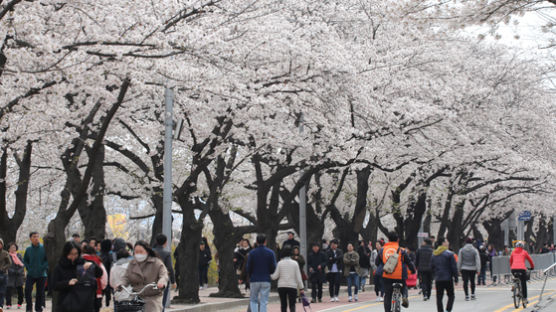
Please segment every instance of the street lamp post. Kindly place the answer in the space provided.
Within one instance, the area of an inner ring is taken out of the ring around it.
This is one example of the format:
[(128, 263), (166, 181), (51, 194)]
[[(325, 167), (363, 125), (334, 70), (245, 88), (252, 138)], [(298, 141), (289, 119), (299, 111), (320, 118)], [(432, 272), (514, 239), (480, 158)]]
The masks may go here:
[(167, 87), (165, 90), (165, 131), (164, 154), (164, 162), (163, 166), (164, 174), (163, 197), (163, 203), (162, 232), (168, 239), (167, 250), (171, 251), (172, 233), (172, 165), (172, 152), (173, 148), (172, 144), (173, 136), (173, 103), (174, 97), (173, 90)]

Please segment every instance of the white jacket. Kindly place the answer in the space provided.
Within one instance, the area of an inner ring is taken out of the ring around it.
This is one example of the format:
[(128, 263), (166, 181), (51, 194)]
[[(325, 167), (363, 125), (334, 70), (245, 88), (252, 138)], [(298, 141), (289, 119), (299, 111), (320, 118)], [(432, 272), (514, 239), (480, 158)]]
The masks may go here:
[(270, 277), (274, 280), (278, 280), (278, 288), (285, 288), (304, 289), (304, 286), (299, 267), (298, 263), (289, 257), (285, 257), (279, 262), (275, 271)]
[(111, 269), (110, 276), (110, 286), (115, 290), (114, 295), (114, 300), (118, 302), (121, 301), (130, 300), (131, 298), (127, 292), (123, 291), (117, 291), (116, 289), (120, 286), (125, 286), (123, 279), (126, 273), (129, 263), (130, 259), (126, 258), (122, 258), (117, 261)]

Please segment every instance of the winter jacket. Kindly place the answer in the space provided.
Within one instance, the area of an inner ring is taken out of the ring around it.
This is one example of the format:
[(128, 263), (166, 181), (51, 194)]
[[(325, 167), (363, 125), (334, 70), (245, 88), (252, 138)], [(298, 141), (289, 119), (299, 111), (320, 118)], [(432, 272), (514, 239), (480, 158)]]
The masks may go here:
[(275, 271), (276, 267), (276, 257), (273, 251), (268, 248), (264, 246), (259, 246), (250, 252), (247, 260), (247, 264), (246, 268), (247, 274), (251, 283), (258, 282), (271, 282), (271, 278), (270, 275)]
[(244, 268), (246, 259), (247, 259), (247, 256), (251, 250), (250, 248), (243, 248), (239, 247), (234, 253), (235, 265), (235, 269), (240, 271)]
[(211, 253), (208, 250), (208, 248), (203, 249), (205, 250), (200, 251), (199, 256), (199, 267), (204, 267), (209, 266), (209, 264), (212, 259)]
[(117, 260), (117, 253), (119, 250), (127, 248), (126, 241), (121, 238), (115, 238), (113, 244), (112, 259), (112, 263), (115, 263)]
[(433, 252), (433, 256), (431, 266), (434, 273), (434, 279), (437, 281), (451, 281), (453, 278), (457, 284), (458, 278), (458, 271), (454, 253), (449, 250), (445, 246), (440, 246)]
[[(97, 285), (95, 279), (100, 277), (103, 273), (102, 269), (93, 262), (91, 267), (85, 272), (82, 267), (85, 263), (84, 259), (79, 258), (74, 262), (72, 262), (63, 256), (55, 268), (52, 278), (53, 289), (59, 293), (58, 302), (58, 311), (65, 311), (64, 305), (64, 301), (67, 296), (78, 296), (77, 291), (79, 294), (79, 298), (78, 303), (83, 312), (90, 312), (94, 311), (94, 302), (96, 295)], [(69, 281), (74, 278), (78, 280), (78, 284), (71, 286), (69, 285)], [(91, 280), (87, 280), (88, 275), (86, 272), (92, 273)]]
[(282, 251), (286, 246), (291, 246), (289, 247), (293, 250), (294, 247), (300, 247), (300, 242), (294, 239), (290, 239), (292, 240), (287, 240), (283, 243), (282, 247)]
[(110, 279), (110, 285), (114, 290), (114, 300), (119, 301), (130, 300), (130, 295), (124, 291), (117, 291), (118, 287), (124, 285), (124, 277), (127, 271), (128, 266), (131, 259), (127, 258), (121, 258), (115, 262), (111, 270)]
[(388, 242), (379, 252), (375, 263), (379, 268), (383, 268), (389, 257), (391, 255), (394, 253), (399, 252), (398, 263), (393, 273), (389, 274), (385, 272), (381, 272), (383, 278), (398, 280), (407, 280), (408, 276), (408, 270), (415, 274), (416, 270), (415, 267), (408, 254), (400, 247), (398, 242)]
[(425, 245), (420, 247), (417, 251), (416, 256), (416, 266), (418, 271), (421, 272), (428, 272), (432, 271), (432, 264), (433, 250), (432, 246), (428, 245)]
[(46, 252), (44, 247), (41, 243), (36, 246), (32, 245), (27, 248), (24, 255), (24, 263), (27, 270), (27, 275), (34, 278), (47, 277), (48, 262), (46, 256)]
[(486, 268), (487, 262), (489, 261), (489, 257), (485, 250), (480, 250), (479, 252), (481, 263), (481, 268)]
[(298, 263), (294, 260), (289, 257), (285, 257), (278, 263), (275, 272), (270, 276), (274, 280), (278, 280), (278, 288), (286, 288), (303, 289), (304, 286)]
[(329, 249), (327, 253), (327, 266), (328, 272), (332, 272), (332, 267), (333, 269), (334, 264), (336, 264), (338, 272), (343, 272), (344, 267), (343, 262), (343, 253), (340, 249), (336, 248), (336, 250)]
[(303, 273), (306, 262), (303, 256), (301, 255), (294, 256), (292, 255), (291, 259), (297, 262), (300, 270), (300, 272), (302, 275), (303, 277)]
[[(325, 270), (327, 263), (327, 258), (325, 253), (319, 250), (316, 254), (312, 250), (308, 256), (308, 263), (307, 261), (308, 266), (309, 278), (311, 282), (324, 281), (325, 279)], [(320, 270), (319, 268), (320, 265)]]
[[(25, 275), (24, 266), (19, 266), (12, 262), (11, 266), (8, 270), (8, 282), (7, 287), (20, 287), (24, 285), (25, 279)], [(17, 253), (17, 257), (21, 260), (19, 261), (23, 262), (23, 259), (21, 255)]]
[(472, 271), (481, 272), (481, 261), (480, 256), (478, 251), (472, 244), (468, 243), (464, 247), (460, 249), (458, 256), (459, 261), (458, 262), (458, 271), (464, 270), (468, 271)]
[(379, 251), (375, 249), (374, 249), (371, 254), (370, 261), (371, 267), (373, 271), (377, 271), (378, 267), (376, 263), (377, 261), (375, 260), (379, 257), (378, 256)]
[(360, 260), (359, 255), (356, 251), (352, 251), (344, 254), (343, 258), (344, 268), (344, 276), (348, 277), (350, 273), (354, 273), (359, 274), (360, 269), (359, 260)]
[[(134, 291), (140, 291), (148, 284), (153, 283), (158, 284), (167, 285), (168, 281), (168, 273), (164, 264), (159, 258), (149, 256), (145, 261), (139, 262), (134, 259), (129, 262), (126, 272), (123, 278), (123, 286), (131, 285)], [(163, 289), (146, 289), (142, 297), (162, 297)]]
[(168, 272), (170, 283), (173, 284), (175, 283), (175, 272), (174, 272), (172, 260), (171, 253), (161, 246), (156, 247), (152, 249), (157, 253), (159, 258), (162, 260), (165, 265)]
[(96, 290), (97, 298), (102, 298), (103, 292), (103, 291), (106, 287), (108, 283), (108, 275), (100, 257), (96, 255), (92, 255), (86, 254), (82, 256), (84, 260), (94, 262), (103, 272), (103, 274), (99, 277), (97, 277), (97, 288)]
[(371, 250), (366, 246), (359, 246), (358, 250), (357, 251), (359, 255), (359, 266), (362, 268), (366, 269), (370, 269), (371, 265), (370, 262)]
[(530, 265), (531, 269), (534, 269), (534, 264), (532, 259), (527, 251), (520, 247), (517, 247), (512, 253), (510, 257), (510, 262), (511, 270), (527, 270), (526, 263), (524, 262), (528, 261)]
[(2, 249), (0, 249), (0, 273), (7, 274), (8, 274), (8, 271), (12, 264), (12, 262), (10, 256), (8, 252)]

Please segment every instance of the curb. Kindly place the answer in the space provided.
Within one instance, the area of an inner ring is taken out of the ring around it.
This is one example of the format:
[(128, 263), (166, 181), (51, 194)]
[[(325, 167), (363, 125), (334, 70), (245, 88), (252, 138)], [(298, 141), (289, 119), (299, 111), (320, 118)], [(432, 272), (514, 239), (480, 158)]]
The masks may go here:
[[(248, 297), (244, 299), (239, 299), (232, 301), (227, 302), (209, 303), (202, 303), (194, 305), (183, 307), (174, 308), (166, 309), (166, 311), (171, 312), (214, 312), (231, 309), (244, 307), (246, 311), (250, 300)], [(269, 304), (279, 302), (279, 296), (271, 293), (269, 297)]]

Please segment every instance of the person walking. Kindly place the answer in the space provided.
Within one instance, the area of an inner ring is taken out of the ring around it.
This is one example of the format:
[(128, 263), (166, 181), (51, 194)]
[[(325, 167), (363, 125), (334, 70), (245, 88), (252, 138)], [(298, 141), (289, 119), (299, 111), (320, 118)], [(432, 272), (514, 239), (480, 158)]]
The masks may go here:
[(244, 272), (248, 253), (252, 250), (248, 239), (242, 239), (239, 244), (239, 246), (234, 252), (234, 259), (233, 257), (234, 266), (238, 280), (242, 280), (245, 284), (245, 290), (250, 289), (248, 280), (244, 280), (240, 277), (245, 276)]
[(481, 266), (481, 270), (478, 279), (478, 285), (486, 285), (486, 272), (488, 261), (488, 255), (486, 251), (486, 249), (484, 245), (479, 246), (479, 251)]
[[(409, 306), (408, 293), (407, 287), (405, 282), (408, 277), (408, 270), (415, 274), (416, 271), (414, 265), (409, 256), (399, 245), (399, 239), (397, 233), (392, 232), (387, 235), (389, 241), (378, 254), (376, 265), (382, 269), (379, 270), (382, 274), (385, 295), (384, 300), (384, 308), (386, 312), (390, 312), (392, 302), (393, 284), (398, 283), (405, 285), (402, 290), (402, 306), (406, 308)], [(394, 270), (389, 274), (384, 268), (389, 258), (397, 253), (398, 257), (397, 262)]]
[(170, 290), (170, 285), (174, 289), (177, 287), (175, 277), (175, 273), (173, 267), (172, 259), (170, 251), (167, 250), (168, 242), (167, 236), (163, 234), (159, 234), (155, 237), (156, 245), (153, 249), (165, 265), (168, 272), (169, 279), (169, 283), (164, 290), (163, 298), (164, 312), (168, 298)]
[[(437, 312), (443, 312), (445, 311), (450, 312), (452, 311), (455, 299), (454, 288), (454, 281), (457, 286), (458, 278), (458, 273), (456, 261), (454, 255), (454, 253), (449, 250), (449, 242), (445, 239), (439, 237), (437, 241), (437, 247), (434, 251), (431, 265), (433, 269), (436, 288), (436, 294)], [(443, 296), (445, 291), (447, 293), (448, 299), (446, 310), (443, 306)]]
[(43, 312), (43, 305), (45, 301), (45, 287), (47, 276), (48, 263), (44, 246), (40, 242), (39, 234), (36, 232), (31, 232), (29, 236), (31, 244), (26, 250), (23, 258), (25, 267), (27, 271), (27, 275), (25, 285), (26, 311), (29, 312), (33, 311), (32, 293), (34, 285), (36, 287), (35, 302), (35, 312)]
[(384, 289), (381, 271), (380, 272), (377, 263), (376, 265), (379, 252), (382, 250), (383, 246), (381, 242), (377, 241), (375, 245), (376, 247), (371, 254), (371, 266), (373, 270), (373, 280), (375, 293), (377, 297), (376, 301), (381, 303), (384, 299)]
[(429, 239), (425, 239), (423, 245), (417, 250), (416, 257), (416, 265), (420, 278), (424, 301), (429, 300), (431, 295), (433, 275), (432, 266), (431, 267), (433, 254), (432, 241)]
[[(359, 263), (360, 259), (359, 254), (355, 251), (352, 243), (348, 243), (347, 248), (347, 252), (343, 255), (344, 271), (344, 275), (347, 279), (348, 295), (348, 302), (352, 302), (353, 300), (358, 301), (359, 279), (360, 264)], [(352, 298), (352, 285), (354, 288), (354, 295)]]
[(9, 310), (12, 306), (12, 294), (17, 291), (17, 299), (18, 297), (17, 306), (19, 310), (22, 306), (24, 298), (23, 288), (25, 275), (25, 271), (23, 261), (23, 257), (17, 253), (18, 247), (16, 243), (12, 242), (8, 244), (8, 250), (10, 259), (12, 263), (8, 271), (8, 279), (6, 297), (6, 305)]
[(291, 258), (292, 254), (292, 248), (289, 246), (285, 246), (282, 251), (282, 258), (278, 264), (274, 272), (270, 277), (274, 280), (278, 280), (278, 289), (281, 305), (281, 312), (286, 312), (288, 307), (289, 307), (290, 312), (295, 312), (296, 300), (298, 292), (299, 290), (302, 295), (304, 292), (304, 286), (299, 265), (297, 261)]
[[(107, 280), (111, 279), (110, 278), (111, 270), (113, 262), (112, 247), (112, 241), (106, 239), (101, 241), (101, 245), (100, 258), (105, 269), (107, 274)], [(110, 306), (111, 297), (113, 290), (108, 283), (103, 292), (106, 302), (105, 301), (106, 307)]]
[(200, 285), (200, 289), (204, 289), (208, 288), (208, 271), (210, 263), (212, 259), (211, 252), (210, 254), (209, 248), (203, 240), (200, 244), (199, 265), (198, 263), (199, 271)]
[(308, 258), (308, 262), (309, 278), (312, 288), (311, 295), (312, 299), (312, 303), (322, 302), (323, 288), (323, 284), (325, 280), (325, 268), (327, 263), (327, 259), (325, 253), (320, 250), (320, 245), (317, 243), (313, 243)]
[(370, 260), (371, 254), (371, 250), (364, 240), (360, 240), (358, 250), (359, 258), (359, 267), (360, 265), (359, 274), (359, 283), (360, 287), (359, 288), (361, 292), (365, 292), (365, 286), (367, 282), (367, 277), (370, 276), (370, 269), (371, 265)]
[(250, 252), (248, 256), (246, 269), (248, 278), (251, 284), (250, 301), (250, 307), (251, 311), (267, 312), (267, 307), (269, 295), (271, 287), (271, 274), (276, 270), (276, 257), (273, 251), (266, 247), (267, 241), (265, 234), (258, 234), (256, 239), (257, 247)]
[(96, 249), (88, 245), (83, 248), (83, 260), (88, 261), (95, 263), (102, 270), (103, 274), (99, 277), (96, 278), (97, 284), (96, 290), (95, 311), (99, 312), (102, 305), (103, 292), (107, 288), (108, 282), (108, 275), (106, 269), (103, 264), (101, 258), (97, 254)]
[(92, 261), (85, 261), (81, 256), (80, 246), (72, 241), (65, 243), (60, 260), (56, 266), (51, 280), (54, 291), (58, 292), (57, 311), (72, 311), (93, 312), (96, 308), (96, 303), (97, 283), (96, 278), (100, 278), (104, 271)]
[(534, 263), (528, 252), (524, 250), (524, 246), (523, 242), (517, 242), (515, 250), (512, 253), (510, 257), (510, 265), (511, 271), (513, 275), (519, 277), (522, 287), (523, 302), (528, 303), (527, 280), (527, 270), (526, 261), (529, 262), (531, 270), (535, 269), (534, 268)]
[(289, 246), (293, 251), (293, 248), (297, 246), (298, 247), (300, 246), (300, 242), (296, 240), (295, 239), (295, 233), (291, 231), (289, 232), (288, 233), (288, 239), (283, 243), (282, 248), (283, 249), (287, 246)]
[(332, 240), (330, 244), (330, 248), (327, 253), (327, 266), (328, 272), (327, 277), (329, 285), (330, 301), (333, 302), (339, 302), (339, 292), (341, 279), (341, 275), (344, 269), (343, 262), (343, 253), (338, 247), (338, 240)]
[(291, 249), (292, 255), (291, 254), (291, 259), (297, 262), (299, 267), (301, 276), (304, 281), (307, 280), (307, 277), (304, 271), (306, 262), (304, 258), (300, 253), (299, 246), (296, 246)]
[(0, 312), (3, 311), (4, 302), (6, 294), (8, 281), (8, 271), (12, 265), (12, 261), (10, 260), (10, 256), (7, 251), (4, 250), (4, 243), (2, 239), (0, 239)]
[[(463, 281), (463, 285), (465, 296), (466, 301), (472, 300), (476, 300), (475, 289), (476, 288), (475, 281), (475, 276), (481, 272), (481, 261), (479, 253), (477, 249), (473, 245), (473, 240), (470, 238), (466, 238), (466, 243), (464, 247), (460, 249), (458, 256), (458, 272), (460, 270)], [(470, 299), (469, 292), (469, 283), (471, 290), (471, 297)]]
[(493, 284), (495, 284), (497, 281), (497, 277), (494, 273), (493, 268), (493, 258), (497, 256), (497, 252), (493, 245), (491, 244), (490, 244), (487, 249), (488, 259), (489, 270), (491, 274), (491, 279)]
[(129, 252), (125, 248), (119, 250), (116, 254), (116, 261), (112, 267), (110, 276), (109, 283), (114, 292), (115, 312), (118, 312), (116, 308), (117, 306), (116, 302), (119, 302), (131, 299), (129, 294), (119, 287), (124, 285), (124, 277), (127, 271), (127, 267), (129, 266), (129, 262), (131, 261)]
[(165, 265), (157, 256), (147, 243), (143, 241), (137, 241), (134, 247), (134, 259), (129, 262), (127, 269), (122, 281), (124, 286), (130, 285), (134, 291), (140, 291), (148, 284), (155, 283), (158, 289), (147, 288), (141, 297), (145, 302), (145, 311), (152, 312), (159, 312), (163, 311), (163, 292), (168, 283), (168, 273)]

